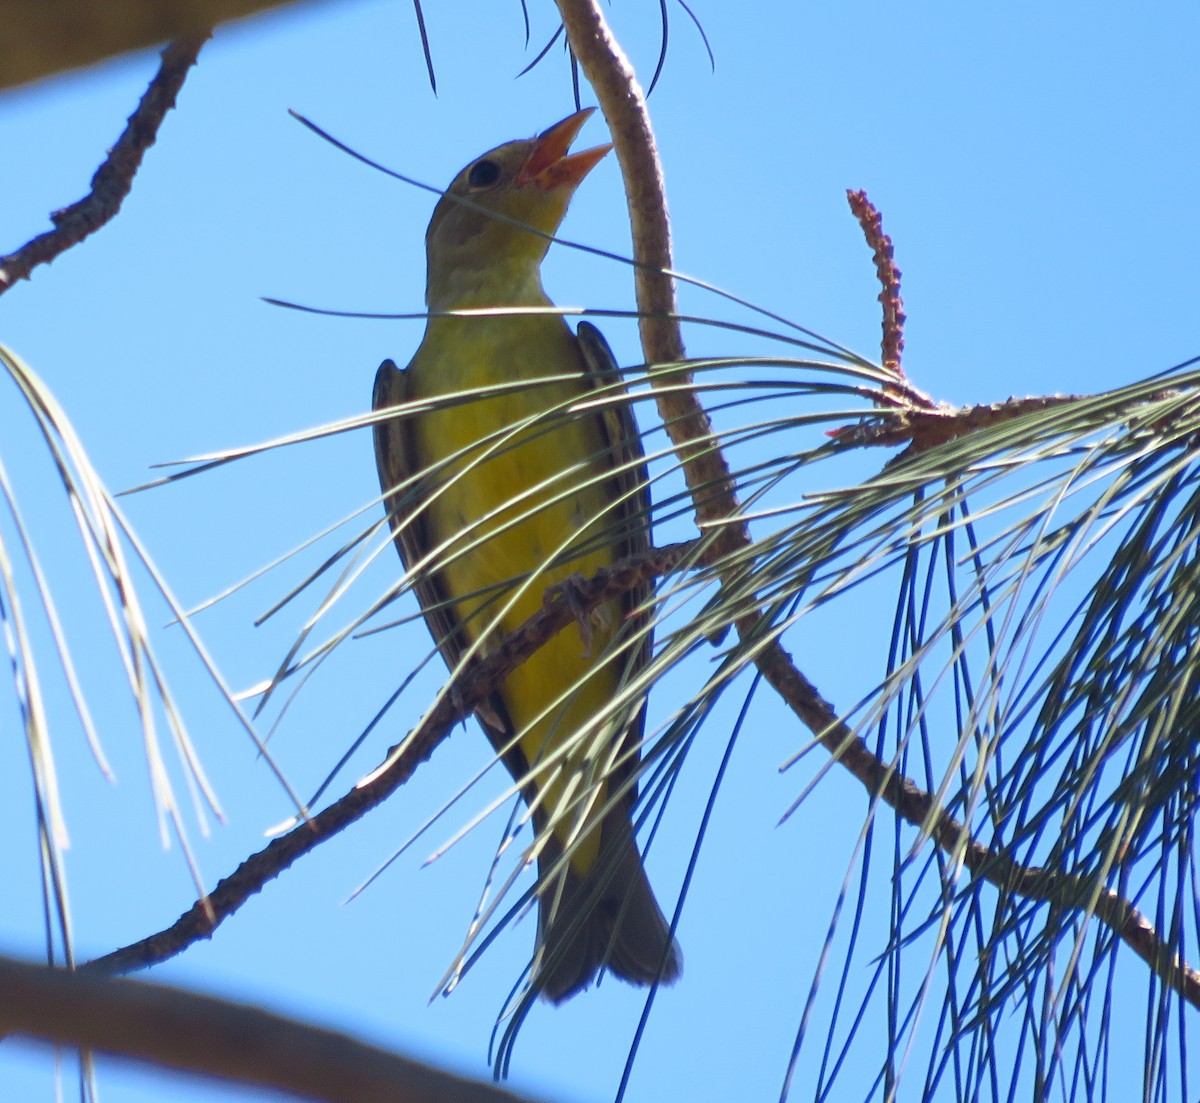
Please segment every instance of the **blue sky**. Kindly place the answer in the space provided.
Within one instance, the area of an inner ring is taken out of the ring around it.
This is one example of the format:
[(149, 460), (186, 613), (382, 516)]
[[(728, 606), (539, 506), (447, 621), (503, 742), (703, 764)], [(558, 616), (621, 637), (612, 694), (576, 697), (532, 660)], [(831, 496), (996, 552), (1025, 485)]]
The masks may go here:
[[(694, 0), (716, 56), (715, 72), (685, 14), (674, 6), (670, 55), (650, 106), (665, 168), (679, 267), (874, 357), (880, 328), (871, 259), (844, 201), (845, 188), (865, 188), (882, 211), (904, 275), (908, 373), (923, 390), (950, 403), (1094, 390), (1142, 378), (1196, 354), (1197, 272), (1192, 241), (1200, 149), (1195, 55), (1200, 9), (1172, 3), (1138, 16), (1126, 5), (757, 5), (752, 8)], [(376, 160), (437, 186), (491, 145), (539, 130), (573, 110), (568, 70), (557, 48), (532, 74), (515, 78), (556, 25), (548, 8), (531, 3), (534, 47), (526, 49), (518, 5), (427, 5), (439, 92), (430, 93), (409, 7), (366, 1), (300, 7), (224, 30), (206, 47), (116, 223), (0, 299), (0, 334), (58, 393), (110, 487), (140, 484), (152, 463), (261, 440), (366, 411), (378, 361), (412, 354), (420, 322), (328, 319), (271, 308), (262, 295), (348, 310), (415, 312), (423, 307), (422, 237), (433, 199), (342, 156), (287, 117), (293, 108)], [(259, 1002), (484, 1076), (489, 1028), (533, 938), (530, 919), (505, 936), (450, 998), (429, 1000), (469, 921), (502, 824), (489, 822), (427, 869), (421, 859), (503, 786), (493, 777), (352, 904), (342, 901), (486, 760), (485, 742), (473, 728), (458, 732), (393, 800), (268, 887), (214, 936), (152, 976)], [(857, 786), (834, 771), (784, 827), (775, 824), (820, 762), (777, 773), (807, 738), (765, 698), (752, 711), (718, 803), (680, 929), (687, 969), (681, 985), (657, 997), (628, 1098), (669, 1098), (685, 1083), (693, 1099), (776, 1099), (835, 895), (853, 851), (865, 802)], [(130, 515), (182, 600), (192, 604), (221, 590), (377, 494), (370, 442), (364, 432), (304, 445), (125, 501)], [(160, 848), (130, 707), (113, 699), (97, 717), (119, 783), (103, 782), (65, 712), (55, 742), (64, 767), (73, 912), (81, 956), (97, 955), (172, 921), (193, 899), (180, 853)], [(0, 147), (11, 152), (0, 190), (0, 253), (47, 228), (47, 213), (77, 198), (156, 67), (149, 53), (0, 97)], [(273, 752), (302, 793), (311, 791), (429, 643), (415, 625), (356, 642), (304, 690), (272, 739)], [(229, 871), (289, 806), (172, 632), (160, 644), (229, 823), (192, 839), (209, 884)], [(611, 1098), (642, 1001), (610, 982), (559, 1009), (535, 1012), (516, 1050), (513, 1084), (552, 1098)], [(88, 617), (63, 506), (27, 425), (11, 399), (0, 410), (3, 455), (36, 529), (63, 549), (48, 556), (95, 686), (114, 670)], [(5, 837), (0, 948), (36, 957), (42, 941), (35, 844), (21, 741), (0, 748)], [(296, 629), (299, 613), (255, 630), (252, 620), (302, 575), (296, 566), (257, 584), (197, 621), (231, 684), (245, 688), (270, 673)], [(862, 619), (827, 617), (789, 641), (798, 663), (832, 701), (849, 705), (881, 672), (886, 621), (864, 635)], [(672, 899), (736, 703), (732, 696), (688, 765), (648, 866), (661, 897)], [(630, 309), (629, 268), (556, 247), (544, 270), (558, 303)], [(629, 233), (613, 158), (586, 180), (563, 228), (564, 237), (624, 253)], [(0, 1083), (13, 1098), (50, 1099), (54, 1063), (44, 1051), (0, 1046)], [(657, 53), (657, 5), (619, 4), (610, 15), (639, 72), (648, 77)], [(101, 1083), (107, 1103), (161, 1099), (163, 1079), (105, 1064)], [(693, 356), (752, 351), (726, 332), (698, 328), (686, 334)], [(404, 733), (399, 712), (355, 763), (363, 773)], [(193, 1102), (253, 1097), (210, 1085), (170, 1086), (172, 1097)], [(641, 361), (631, 325), (604, 324), (621, 362)], [(685, 310), (752, 321), (711, 297), (687, 290)], [(389, 554), (365, 581), (367, 595), (383, 591), (398, 566)], [(412, 713), (438, 686), (433, 666), (405, 695)], [(1142, 1059), (1140, 1010), (1129, 1029), (1134, 1065)], [(796, 1074), (802, 1086), (820, 1054), (817, 1046)], [(604, 141), (599, 117), (580, 140)]]

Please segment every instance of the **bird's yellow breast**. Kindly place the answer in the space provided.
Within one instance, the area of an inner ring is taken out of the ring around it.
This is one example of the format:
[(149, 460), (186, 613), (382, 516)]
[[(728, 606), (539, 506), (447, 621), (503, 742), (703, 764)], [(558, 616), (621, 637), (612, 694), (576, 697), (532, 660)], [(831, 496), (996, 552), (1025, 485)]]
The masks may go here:
[[(427, 502), (426, 523), (446, 593), (460, 597), (455, 609), (472, 640), (495, 639), (517, 628), (541, 607), (543, 591), (575, 574), (588, 575), (616, 558), (612, 547), (604, 544), (583, 553), (569, 550), (596, 535), (613, 522), (603, 431), (595, 415), (571, 416), (562, 407), (588, 393), (576, 340), (561, 318), (550, 316), (433, 319), (409, 371), (413, 399), (520, 381), (528, 385), (486, 399), (467, 401), (422, 415), (415, 428), (418, 455), (424, 468), (460, 453), (437, 481)], [(528, 763), (542, 762), (618, 692), (619, 672), (615, 663), (597, 664), (618, 625), (619, 607), (614, 603), (583, 624), (569, 626), (511, 674), (500, 692)], [(557, 768), (548, 766), (535, 789), (545, 810), (560, 810), (586, 776), (585, 760), (600, 768), (594, 748), (572, 751)], [(555, 834), (567, 845), (599, 808), (573, 810), (555, 826)], [(600, 836), (597, 830), (575, 852), (571, 862), (586, 871), (595, 859)], [(569, 373), (571, 379), (539, 384), (536, 379)], [(559, 411), (520, 429), (548, 409)]]

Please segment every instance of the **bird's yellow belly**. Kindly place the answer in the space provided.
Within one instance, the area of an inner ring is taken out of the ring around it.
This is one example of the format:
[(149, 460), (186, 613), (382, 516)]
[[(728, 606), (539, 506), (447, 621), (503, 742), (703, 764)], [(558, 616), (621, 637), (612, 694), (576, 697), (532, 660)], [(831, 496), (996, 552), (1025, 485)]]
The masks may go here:
[[(428, 522), (448, 594), (465, 595), (455, 607), (472, 640), (495, 640), (520, 626), (541, 607), (544, 590), (576, 574), (587, 576), (615, 559), (613, 548), (604, 545), (582, 553), (572, 550), (611, 524), (607, 485), (595, 476), (608, 467), (601, 430), (593, 417), (557, 422), (551, 431), (537, 426), (494, 446), (485, 458), (477, 444), (501, 427), (515, 426), (534, 413), (585, 393), (581, 382), (540, 385), (426, 414), (418, 423), (420, 455), (442, 459), (464, 449), (471, 450), (445, 473), (428, 504)], [(619, 625), (620, 607), (614, 602), (581, 623), (569, 625), (510, 675), (500, 691), (526, 761), (539, 770), (536, 785), (524, 787), (529, 798), (535, 791), (545, 813), (562, 815), (553, 828), (559, 842), (566, 846), (597, 820), (599, 806), (566, 808), (580, 790), (590, 788), (589, 768), (605, 768), (612, 738), (587, 733), (577, 747), (563, 753), (564, 741), (579, 730), (618, 693), (619, 663), (598, 664)], [(592, 831), (578, 845), (571, 862), (584, 873), (595, 862), (600, 832)], [(578, 362), (572, 336), (562, 326), (569, 354)], [(490, 384), (474, 375), (459, 387)]]

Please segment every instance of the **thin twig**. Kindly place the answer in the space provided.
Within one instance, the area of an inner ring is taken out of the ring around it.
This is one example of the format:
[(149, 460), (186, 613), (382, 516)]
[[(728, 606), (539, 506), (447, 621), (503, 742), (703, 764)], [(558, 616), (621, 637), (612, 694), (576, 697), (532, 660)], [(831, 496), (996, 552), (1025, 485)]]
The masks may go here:
[(901, 360), (904, 343), (903, 328), (906, 318), (900, 291), (900, 272), (895, 263), (893, 243), (888, 235), (883, 232), (881, 215), (863, 191), (847, 190), (847, 196), (851, 209), (858, 221), (873, 255), (877, 276), (882, 288), (878, 300), (883, 307), (881, 352), (883, 366), (901, 379), (905, 378)]
[(48, 263), (93, 233), (115, 217), (129, 191), (147, 149), (154, 144), (166, 113), (173, 107), (187, 74), (212, 31), (175, 40), (164, 49), (159, 70), (152, 80), (122, 134), (94, 175), (88, 195), (51, 215), (55, 228), (34, 238), (11, 254), (0, 258), (0, 295), (18, 281), (27, 278), (36, 266)]

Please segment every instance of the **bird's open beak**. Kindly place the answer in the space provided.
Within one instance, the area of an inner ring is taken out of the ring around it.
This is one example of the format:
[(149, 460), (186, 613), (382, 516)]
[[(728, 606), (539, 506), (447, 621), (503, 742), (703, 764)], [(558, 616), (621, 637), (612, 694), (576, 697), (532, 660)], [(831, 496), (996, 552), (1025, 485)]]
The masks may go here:
[(543, 191), (565, 186), (576, 187), (613, 146), (607, 144), (568, 155), (569, 146), (596, 108), (585, 108), (556, 123), (537, 137), (534, 149), (516, 177), (515, 183), (519, 186), (533, 185)]

